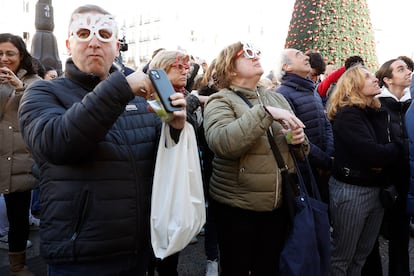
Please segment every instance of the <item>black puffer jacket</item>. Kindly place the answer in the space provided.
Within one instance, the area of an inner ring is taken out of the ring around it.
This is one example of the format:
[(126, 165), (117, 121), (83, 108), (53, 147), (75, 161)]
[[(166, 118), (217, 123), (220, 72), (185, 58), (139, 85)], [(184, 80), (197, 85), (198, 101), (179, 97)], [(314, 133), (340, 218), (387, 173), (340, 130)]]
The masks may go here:
[(284, 96), (287, 100), (296, 116), (304, 123), (306, 127), (304, 131), (310, 142), (311, 147), (309, 157), (312, 167), (326, 170), (330, 170), (332, 165), (332, 157), (334, 153), (333, 134), (331, 125), (325, 113), (321, 98), (317, 92), (314, 84), (310, 79), (301, 77), (295, 74), (290, 73), (286, 73), (283, 77), (280, 85), (276, 91)]
[(58, 263), (103, 260), (117, 256), (131, 255), (149, 251), (149, 216), (150, 196), (155, 159), (160, 132), (161, 122), (154, 113), (149, 113), (145, 99), (134, 96), (123, 74), (115, 71), (104, 81), (100, 81), (97, 77), (84, 74), (78, 70), (71, 60), (67, 61), (65, 77), (50, 81), (40, 81), (29, 88), (22, 100), (19, 112), (22, 134), (40, 168), (41, 181), (40, 185), (42, 206), (40, 235), (41, 239), (41, 254), (48, 263)]
[[(383, 86), (379, 99), (381, 102), (381, 107), (387, 111), (390, 116), (390, 135), (391, 141), (396, 141), (403, 145), (404, 150), (401, 155), (391, 167), (390, 170), (390, 180), (397, 188), (398, 192), (402, 195), (407, 194), (409, 182), (410, 174), (409, 160), (408, 139), (405, 121), (405, 114), (411, 103), (411, 98), (408, 90), (406, 93), (399, 101)], [(405, 200), (405, 195), (400, 199)]]

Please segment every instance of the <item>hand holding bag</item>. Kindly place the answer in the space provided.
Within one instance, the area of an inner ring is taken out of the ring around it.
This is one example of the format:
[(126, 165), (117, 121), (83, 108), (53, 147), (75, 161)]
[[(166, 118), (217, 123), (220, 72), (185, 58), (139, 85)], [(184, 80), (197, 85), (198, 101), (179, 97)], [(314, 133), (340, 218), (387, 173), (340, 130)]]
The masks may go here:
[(179, 251), (186, 247), (194, 236), (198, 234), (206, 221), (205, 206), (203, 188), (198, 150), (194, 130), (190, 124), (186, 123), (184, 128), (181, 132), (178, 144), (175, 145), (169, 134), (169, 127), (165, 122), (163, 125), (157, 155), (152, 192), (150, 224), (151, 228), (151, 241), (155, 256), (162, 259)]

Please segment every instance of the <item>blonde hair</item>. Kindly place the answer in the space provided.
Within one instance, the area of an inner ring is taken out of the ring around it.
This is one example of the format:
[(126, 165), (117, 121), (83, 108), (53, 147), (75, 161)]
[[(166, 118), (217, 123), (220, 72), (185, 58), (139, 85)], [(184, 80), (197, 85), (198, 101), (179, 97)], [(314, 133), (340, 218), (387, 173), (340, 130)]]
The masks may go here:
[(368, 105), (365, 94), (363, 95), (362, 91), (365, 84), (366, 74), (363, 70), (368, 70), (367, 68), (359, 64), (346, 70), (337, 83), (335, 89), (330, 98), (328, 105), (327, 115), (330, 120), (334, 119), (337, 113), (341, 108), (349, 106), (357, 106), (360, 108), (372, 107), (371, 108), (377, 109), (381, 106), (380, 102), (377, 98), (373, 98), (370, 104)]
[(168, 73), (171, 68), (171, 64), (172, 65), (180, 61), (183, 62), (188, 63), (190, 56), (187, 54), (181, 51), (177, 50), (160, 50), (154, 57), (151, 61), (148, 67), (148, 69), (162, 69)]

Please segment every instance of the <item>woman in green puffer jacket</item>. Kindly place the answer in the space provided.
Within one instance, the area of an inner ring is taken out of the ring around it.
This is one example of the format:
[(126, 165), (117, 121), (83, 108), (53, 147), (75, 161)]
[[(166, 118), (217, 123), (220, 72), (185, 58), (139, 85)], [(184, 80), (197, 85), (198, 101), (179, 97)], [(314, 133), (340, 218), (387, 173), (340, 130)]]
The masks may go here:
[[(281, 207), (281, 189), (282, 183), (280, 171), (276, 162), (267, 137), (266, 131), (270, 128), (273, 134), (275, 142), (290, 170), (294, 170), (293, 159), (290, 153), (285, 133), (290, 129), (292, 133), (290, 141), (298, 154), (308, 153), (308, 143), (303, 130), (304, 125), (292, 112), (288, 103), (282, 95), (269, 91), (262, 87), (257, 87), (263, 72), (260, 62), (260, 52), (249, 44), (238, 42), (223, 49), (216, 60), (216, 78), (220, 91), (210, 96), (204, 111), (204, 131), (209, 148), (214, 152), (213, 171), (210, 181), (210, 190), (211, 200), (209, 204), (216, 218), (220, 253), (220, 265), (222, 275), (246, 275), (250, 273), (260, 275), (278, 275), (278, 263), (280, 252), (284, 243), (287, 223), (287, 215), (285, 209)], [(246, 98), (252, 105), (251, 109), (242, 97)]]

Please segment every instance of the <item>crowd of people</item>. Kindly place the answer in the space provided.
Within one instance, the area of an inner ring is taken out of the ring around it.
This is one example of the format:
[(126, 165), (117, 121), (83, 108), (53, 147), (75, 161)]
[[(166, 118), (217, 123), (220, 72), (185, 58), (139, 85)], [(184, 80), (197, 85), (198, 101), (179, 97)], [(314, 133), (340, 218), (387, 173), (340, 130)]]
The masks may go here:
[[(190, 123), (195, 132), (199, 149), (207, 211), (205, 231), (206, 275), (279, 275), (279, 258), (289, 231), (287, 205), (284, 197), (282, 175), (270, 146), (269, 139), (273, 139), (291, 174), (300, 174), (306, 182), (315, 179), (323, 201), (329, 206), (331, 249), (330, 275), (382, 275), (378, 241), (380, 234), (388, 240), (389, 275), (409, 275), (409, 254), (410, 220), (414, 213), (407, 212), (407, 196), (414, 191), (414, 165), (414, 136), (406, 123), (413, 120), (410, 89), (414, 63), (408, 56), (398, 56), (373, 69), (365, 67), (363, 57), (351, 55), (341, 64), (326, 64), (326, 58), (316, 51), (303, 52), (298, 49), (282, 50), (278, 71), (265, 76), (260, 62), (261, 52), (252, 44), (242, 41), (225, 46), (210, 63), (180, 50), (157, 48), (147, 65), (133, 70), (118, 62), (120, 46), (117, 23), (111, 13), (96, 5), (85, 5), (77, 8), (71, 15), (66, 43), (69, 56), (62, 77), (55, 68), (44, 66), (30, 55), (22, 38), (9, 33), (0, 33), (0, 156), (0, 245), (5, 242), (9, 253), (10, 275), (34, 275), (26, 264), (26, 248), (32, 246), (28, 239), (31, 223), (40, 233), (40, 253), (48, 266), (48, 275), (155, 275), (176, 275), (180, 251), (162, 260), (153, 255), (150, 239), (150, 208), (151, 190), (158, 145), (163, 121), (148, 106), (147, 100), (156, 92), (147, 74), (150, 69), (164, 69), (175, 91), (170, 97), (171, 104), (182, 108), (173, 112), (165, 123), (169, 125), (169, 135), (177, 144), (186, 122)], [(306, 155), (311, 169), (302, 166)]]

